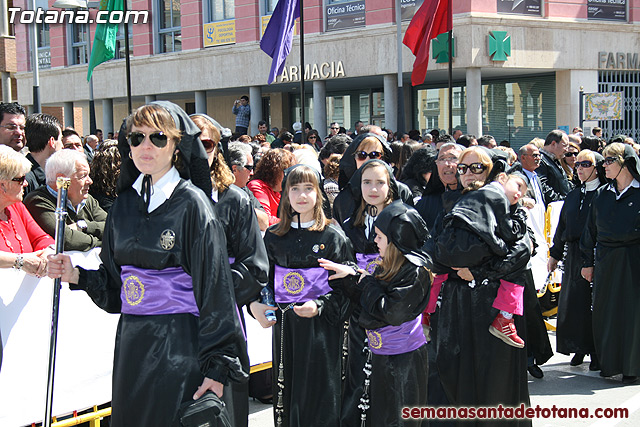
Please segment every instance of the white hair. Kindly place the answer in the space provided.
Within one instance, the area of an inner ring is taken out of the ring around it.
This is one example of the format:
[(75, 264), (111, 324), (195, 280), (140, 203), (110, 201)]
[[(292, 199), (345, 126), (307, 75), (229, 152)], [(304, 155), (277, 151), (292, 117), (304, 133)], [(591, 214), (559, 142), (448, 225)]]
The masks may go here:
[(10, 180), (20, 175), (24, 175), (31, 170), (31, 162), (26, 157), (5, 145), (0, 145), (0, 180)]
[(88, 164), (86, 157), (84, 154), (74, 150), (63, 149), (63, 150), (58, 151), (48, 158), (45, 165), (46, 183), (55, 188), (54, 185), (59, 174), (70, 178), (77, 170), (77, 162)]
[(322, 169), (319, 161), (318, 160), (318, 155), (315, 150), (310, 145), (304, 145), (299, 148), (293, 151), (293, 153), (296, 158), (296, 164), (302, 164), (310, 167), (317, 171), (317, 172), (322, 173)]

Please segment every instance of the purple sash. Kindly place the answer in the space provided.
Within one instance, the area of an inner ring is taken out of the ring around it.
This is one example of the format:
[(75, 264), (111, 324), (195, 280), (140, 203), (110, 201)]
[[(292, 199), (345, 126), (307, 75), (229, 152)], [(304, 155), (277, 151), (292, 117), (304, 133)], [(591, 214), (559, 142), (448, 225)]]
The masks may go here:
[(358, 267), (366, 271), (370, 274), (373, 274), (377, 266), (380, 264), (381, 260), (379, 253), (366, 254), (360, 253), (356, 253), (356, 258)]
[(121, 312), (125, 314), (142, 315), (153, 315), (189, 313), (199, 317), (199, 310), (196, 303), (193, 291), (192, 278), (180, 267), (172, 267), (161, 270), (145, 269), (126, 265), (122, 267), (121, 276), (122, 283), (121, 294), (122, 305)]
[(229, 264), (231, 265), (235, 262), (235, 258), (233, 257), (229, 257)]
[(406, 322), (399, 326), (388, 326), (373, 330), (367, 330), (368, 346), (374, 354), (381, 355), (394, 355), (406, 353), (413, 351), (427, 343), (423, 332), (420, 315), (416, 319)]
[(333, 289), (329, 286), (328, 277), (328, 271), (320, 267), (296, 269), (290, 269), (275, 265), (275, 272), (274, 282), (275, 294), (275, 301), (278, 303), (295, 303), (313, 300), (322, 295), (329, 293)]

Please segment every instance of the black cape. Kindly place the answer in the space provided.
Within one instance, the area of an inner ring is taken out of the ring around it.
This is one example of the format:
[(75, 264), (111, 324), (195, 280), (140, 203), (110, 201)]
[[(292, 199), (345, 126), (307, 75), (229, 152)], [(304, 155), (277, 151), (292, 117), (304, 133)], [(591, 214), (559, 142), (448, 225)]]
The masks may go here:
[[(277, 384), (279, 364), (283, 355), (284, 375), (283, 402), (284, 406), (283, 426), (296, 427), (319, 426), (340, 426), (343, 325), (349, 314), (349, 300), (345, 293), (345, 288), (352, 285), (353, 278), (328, 281), (333, 290), (315, 300), (318, 305), (319, 314), (312, 318), (298, 317), (292, 309), (283, 310), (285, 306), (276, 311), (277, 322), (273, 329), (274, 336), (273, 357), (274, 384)], [(274, 271), (275, 264), (286, 268), (304, 268), (319, 267), (317, 258), (325, 258), (339, 263), (354, 262), (353, 248), (341, 229), (330, 225), (323, 232), (292, 228), (283, 237), (271, 233), (276, 224), (266, 231), (264, 239), (270, 264), (269, 286), (273, 289)], [(278, 399), (274, 393), (274, 415)], [(285, 342), (282, 349), (281, 336)]]
[[(231, 266), (236, 303), (244, 326), (244, 319), (241, 307), (259, 299), (262, 287), (266, 285), (268, 278), (268, 261), (266, 251), (255, 213), (251, 204), (251, 200), (243, 190), (233, 184), (219, 194), (218, 202), (214, 203), (214, 210), (223, 226), (227, 241), (227, 251), (229, 256), (235, 259)], [(232, 423), (235, 427), (248, 426), (249, 406), (248, 383), (232, 383), (230, 389), (224, 393), (222, 398), (226, 404)], [(250, 371), (247, 365), (246, 372)]]
[[(189, 182), (180, 180), (171, 197), (151, 213), (140, 213), (140, 198), (132, 187), (122, 191), (113, 206), (107, 219), (101, 254), (102, 264), (99, 270), (80, 270), (79, 284), (71, 289), (84, 289), (98, 306), (109, 312), (118, 313), (121, 309), (121, 266), (128, 265), (149, 269), (164, 269), (170, 267), (182, 267), (192, 278), (194, 295), (199, 311), (199, 317), (188, 314), (141, 316), (122, 314), (117, 328), (113, 373), (112, 426), (124, 426), (177, 425), (177, 415), (180, 404), (190, 400), (205, 376), (226, 384), (230, 381), (245, 381), (248, 377), (243, 367), (248, 365), (241, 325), (236, 310), (224, 234), (206, 195)], [(167, 251), (161, 247), (161, 235), (167, 229), (175, 232), (175, 244)]]
[[(585, 227), (590, 206), (597, 190), (587, 192), (582, 188), (573, 189), (567, 196), (562, 208), (553, 241), (553, 245), (550, 249), (550, 255), (557, 260), (564, 260), (564, 268), (558, 306), (556, 340), (556, 347), (558, 352), (565, 354), (575, 353), (590, 354), (595, 350), (593, 341), (592, 322), (592, 293), (591, 284), (581, 276), (582, 260), (579, 245), (580, 238)], [(563, 256), (566, 244), (566, 258)]]
[(640, 264), (637, 257), (640, 252), (640, 188), (630, 188), (617, 200), (614, 192), (607, 186), (598, 190), (590, 209), (585, 230), (581, 237), (580, 246), (584, 267), (594, 266), (593, 315), (593, 329), (595, 349), (600, 362), (602, 375), (610, 376), (622, 373), (629, 376), (640, 376), (640, 310), (636, 307), (640, 297)]

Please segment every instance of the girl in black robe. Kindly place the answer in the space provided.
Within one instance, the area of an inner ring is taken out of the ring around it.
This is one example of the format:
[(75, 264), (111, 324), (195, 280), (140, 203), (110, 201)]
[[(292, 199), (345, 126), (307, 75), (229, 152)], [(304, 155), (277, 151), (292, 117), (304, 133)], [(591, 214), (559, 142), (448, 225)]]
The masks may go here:
[[(372, 274), (380, 261), (378, 248), (374, 240), (376, 235), (374, 229), (373, 224), (378, 214), (386, 206), (398, 198), (398, 187), (390, 166), (381, 160), (369, 160), (359, 169), (355, 172), (349, 183), (349, 187), (355, 201), (356, 209), (341, 225), (345, 233), (350, 240), (356, 253), (356, 258), (359, 268)], [(353, 303), (353, 310), (349, 320), (346, 369), (343, 393), (341, 427), (361, 427), (363, 409), (359, 407), (363, 394), (364, 381), (366, 376), (364, 370), (369, 351), (366, 340), (366, 333), (364, 328), (359, 325), (358, 321), (361, 311), (358, 298)], [(382, 171), (385, 183), (378, 183), (375, 189), (370, 188), (373, 184), (368, 171), (364, 182), (362, 174), (371, 169)], [(370, 426), (370, 417), (366, 417), (366, 423)], [(374, 198), (370, 197), (369, 192)]]
[[(240, 320), (236, 310), (224, 233), (209, 200), (211, 186), (205, 153), (197, 137), (199, 130), (180, 108), (171, 103), (160, 101), (137, 109), (120, 132), (120, 147), (123, 161), (117, 198), (107, 219), (101, 254), (102, 264), (98, 270), (74, 269), (67, 255), (58, 255), (51, 258), (50, 275), (69, 282), (71, 289), (84, 289), (98, 306), (109, 312), (121, 314), (116, 337), (113, 374), (112, 407), (112, 426), (134, 426), (179, 425), (179, 406), (200, 397), (208, 389), (222, 396), (222, 385), (234, 381), (246, 381), (248, 376), (243, 367), (248, 364)], [(181, 159), (181, 171), (172, 166), (172, 156)], [(127, 140), (128, 129), (144, 134), (132, 132)], [(199, 188), (185, 178), (198, 184)]]
[(640, 252), (640, 168), (638, 157), (631, 146), (619, 143), (608, 144), (603, 151), (606, 178), (613, 180), (611, 184), (598, 190), (591, 207), (580, 243), (583, 261), (582, 277), (594, 283), (593, 300), (593, 323), (594, 342), (601, 368), (601, 376), (623, 375), (622, 381), (629, 384), (637, 381), (640, 374), (640, 311), (637, 306), (640, 299), (640, 264), (637, 257)]
[[(563, 354), (575, 353), (570, 365), (576, 366), (581, 364), (586, 353), (591, 355), (590, 370), (598, 370), (599, 366), (593, 342), (592, 321), (592, 285), (581, 276), (582, 261), (579, 245), (581, 235), (585, 227), (589, 210), (598, 188), (606, 182), (601, 170), (601, 164), (604, 159), (600, 154), (589, 150), (583, 150), (578, 154), (576, 162), (577, 175), (583, 184), (570, 192), (564, 201), (550, 252), (548, 271), (554, 271), (559, 261), (564, 259), (564, 267), (561, 290), (558, 305), (556, 340), (557, 351)], [(568, 247), (564, 258), (565, 245)]]
[[(367, 330), (368, 345), (372, 353), (370, 366), (366, 368), (372, 372), (363, 390), (370, 396), (370, 400), (364, 400), (361, 404), (370, 406), (367, 421), (371, 426), (396, 427), (407, 425), (428, 425), (428, 419), (414, 421), (406, 416), (403, 407), (427, 407), (428, 357), (426, 343), (421, 324), (421, 314), (427, 304), (431, 282), (430, 261), (427, 255), (420, 249), (428, 235), (426, 226), (417, 211), (397, 200), (385, 208), (375, 221), (376, 241), (383, 259), (373, 275), (365, 274), (355, 288), (355, 295), (361, 306), (359, 325)], [(342, 277), (355, 274), (353, 270), (324, 260), (320, 264)]]
[(343, 324), (348, 317), (349, 301), (344, 289), (354, 280), (348, 279), (331, 280), (326, 271), (319, 266), (318, 260), (322, 258), (340, 263), (349, 262), (355, 267), (353, 252), (350, 242), (339, 228), (329, 224), (323, 211), (323, 200), (320, 175), (309, 166), (297, 165), (286, 170), (280, 207), (281, 222), (268, 229), (264, 239), (270, 264), (269, 286), (275, 294), (277, 322), (274, 329), (273, 362), (277, 393), (274, 397), (274, 414), (276, 427), (339, 426), (340, 418)]
[[(189, 116), (201, 130), (200, 139), (208, 156), (213, 191), (212, 198), (215, 213), (222, 224), (227, 242), (227, 250), (232, 273), (235, 297), (243, 327), (246, 330), (242, 307), (251, 304), (251, 313), (263, 320), (260, 316), (266, 308), (258, 306), (261, 288), (266, 285), (268, 277), (268, 261), (266, 251), (255, 213), (248, 195), (233, 184), (235, 178), (224, 159), (218, 122), (204, 114)], [(231, 423), (235, 427), (244, 427), (248, 426), (249, 406), (249, 394), (248, 383), (232, 383), (229, 391), (222, 396), (227, 406)], [(250, 367), (246, 366), (244, 371), (249, 372)]]

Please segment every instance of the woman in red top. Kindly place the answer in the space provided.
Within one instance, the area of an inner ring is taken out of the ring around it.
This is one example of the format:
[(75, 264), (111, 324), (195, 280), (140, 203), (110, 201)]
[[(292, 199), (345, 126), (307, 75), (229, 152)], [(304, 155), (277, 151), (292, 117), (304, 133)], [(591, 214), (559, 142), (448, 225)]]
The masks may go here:
[(45, 276), (47, 263), (46, 257), (51, 250), (47, 248), (54, 243), (53, 239), (43, 231), (35, 221), (22, 203), (23, 188), (27, 186), (25, 175), (31, 168), (31, 163), (23, 156), (7, 146), (1, 144), (0, 149), (0, 268), (14, 268), (18, 270), (23, 270), (28, 274), (40, 277)]
[(291, 152), (283, 149), (278, 148), (269, 150), (258, 163), (255, 170), (254, 179), (248, 182), (247, 186), (262, 205), (269, 217), (269, 226), (279, 222), (278, 213), (278, 207), (280, 202), (282, 182), (285, 170), (296, 163), (296, 158)]

